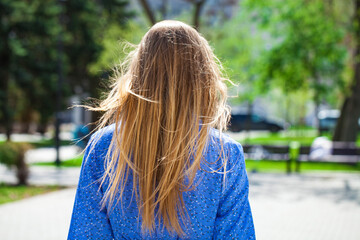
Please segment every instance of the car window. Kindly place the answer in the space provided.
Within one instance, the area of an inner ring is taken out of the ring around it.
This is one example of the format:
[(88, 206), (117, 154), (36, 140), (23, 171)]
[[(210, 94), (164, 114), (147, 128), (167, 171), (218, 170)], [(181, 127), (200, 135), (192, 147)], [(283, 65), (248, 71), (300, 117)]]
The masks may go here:
[(255, 122), (261, 122), (263, 120), (260, 116), (256, 115), (252, 115), (252, 121)]

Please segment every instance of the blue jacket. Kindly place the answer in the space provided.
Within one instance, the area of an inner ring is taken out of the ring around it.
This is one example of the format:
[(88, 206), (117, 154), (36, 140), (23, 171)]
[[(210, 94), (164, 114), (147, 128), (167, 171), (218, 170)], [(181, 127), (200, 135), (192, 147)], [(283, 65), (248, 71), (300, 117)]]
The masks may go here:
[[(186, 208), (187, 218), (182, 224), (185, 228), (185, 235), (181, 237), (168, 233), (161, 223), (157, 223), (155, 232), (150, 235), (141, 231), (141, 215), (139, 216), (138, 209), (135, 198), (132, 194), (132, 181), (126, 184), (121, 207), (120, 200), (111, 212), (100, 208), (100, 202), (107, 185), (106, 184), (99, 188), (100, 184), (98, 180), (102, 177), (104, 170), (104, 157), (109, 147), (114, 129), (113, 124), (94, 134), (86, 150), (82, 167), (74, 205), (68, 239), (203, 239), (242, 239), (246, 240), (255, 239), (255, 235), (251, 211), (248, 199), (249, 184), (245, 168), (243, 150), (240, 144), (223, 134), (221, 138), (224, 144), (225, 154), (228, 158), (226, 175), (219, 173), (209, 173), (210, 169), (217, 169), (222, 166), (222, 162), (217, 160), (220, 154), (220, 136), (217, 130), (211, 129), (209, 143), (204, 153), (206, 161), (213, 164), (202, 164), (202, 169), (197, 172), (194, 183), (198, 183), (195, 189), (182, 194)], [(97, 142), (92, 140), (99, 138)], [(128, 179), (133, 180), (130, 175)]]

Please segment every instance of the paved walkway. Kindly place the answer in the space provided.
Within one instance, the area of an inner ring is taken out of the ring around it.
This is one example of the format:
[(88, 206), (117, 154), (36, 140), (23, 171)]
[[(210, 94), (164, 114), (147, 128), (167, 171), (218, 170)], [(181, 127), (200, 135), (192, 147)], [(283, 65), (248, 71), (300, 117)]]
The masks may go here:
[(334, 174), (330, 173), (326, 174), (318, 174), (292, 175), (292, 176), (269, 174), (258, 174), (250, 176), (251, 186), (251, 190), (250, 199), (253, 212), (257, 238), (267, 240), (339, 240), (343, 239), (350, 240), (360, 240), (360, 174)]
[[(25, 157), (26, 162), (30, 163), (41, 162), (48, 162), (55, 161), (56, 155), (56, 151), (54, 147), (49, 147), (47, 148), (42, 148), (32, 149), (26, 152)], [(60, 160), (68, 160), (76, 157), (81, 155), (81, 149), (73, 145), (69, 145), (71, 146), (61, 146), (60, 149)]]
[[(50, 185), (71, 186), (75, 186), (77, 185), (80, 173), (80, 167), (74, 167), (60, 168), (48, 166), (30, 166), (30, 173), (28, 181), (30, 185)], [(9, 169), (3, 165), (0, 164), (0, 182), (3, 182), (12, 184), (16, 184), (17, 180), (13, 169)]]
[[(282, 174), (257, 174), (249, 174), (250, 182), (250, 198), (258, 240), (324, 240), (337, 240), (341, 239), (352, 240), (360, 240), (360, 174), (323, 173), (319, 174), (286, 175)], [(75, 193), (75, 187), (43, 195), (0, 206), (0, 240), (10, 240), (24, 239), (31, 240), (49, 240), (66, 239)]]
[[(11, 141), (16, 142), (37, 142), (43, 140), (48, 140), (52, 138), (53, 138), (52, 134), (49, 130), (49, 132), (45, 133), (45, 136), (42, 136), (42, 135), (38, 133), (37, 134), (33, 134), (15, 133), (11, 134)], [(61, 140), (70, 140), (73, 138), (73, 134), (71, 130), (69, 129), (67, 129), (67, 131), (62, 130), (59, 136)], [(5, 141), (6, 139), (6, 135), (2, 133), (0, 133), (0, 141)], [(62, 125), (62, 129), (63, 127), (65, 125)]]
[(63, 240), (67, 238), (67, 236), (75, 194), (75, 189), (73, 188), (63, 190), (33, 197), (28, 199), (2, 205), (0, 205), (0, 239), (5, 240)]

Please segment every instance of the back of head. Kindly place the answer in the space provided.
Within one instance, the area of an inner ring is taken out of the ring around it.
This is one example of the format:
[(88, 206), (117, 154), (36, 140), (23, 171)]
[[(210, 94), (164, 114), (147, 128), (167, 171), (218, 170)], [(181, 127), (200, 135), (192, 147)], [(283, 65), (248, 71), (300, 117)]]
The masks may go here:
[[(107, 97), (96, 110), (106, 111), (98, 127), (102, 127), (110, 123), (115, 123), (115, 130), (107, 158), (107, 171), (105, 171), (104, 180), (108, 177), (110, 183), (104, 198), (104, 204), (112, 205), (117, 192), (122, 196), (124, 185), (127, 180), (129, 169), (133, 172), (133, 180), (134, 191), (138, 199), (143, 229), (151, 232), (155, 225), (155, 216), (159, 217), (169, 231), (174, 231), (178, 234), (182, 234), (183, 230), (180, 222), (184, 215), (184, 206), (182, 198), (182, 192), (190, 189), (196, 172), (199, 168), (203, 152), (207, 143), (210, 127), (217, 127), (221, 132), (226, 126), (228, 115), (226, 104), (226, 89), (221, 72), (212, 51), (207, 42), (197, 31), (182, 22), (174, 21), (163, 21), (153, 26), (145, 35), (131, 56), (129, 66), (125, 74), (117, 78), (111, 91)], [(184, 185), (184, 178), (189, 179), (188, 185)]]

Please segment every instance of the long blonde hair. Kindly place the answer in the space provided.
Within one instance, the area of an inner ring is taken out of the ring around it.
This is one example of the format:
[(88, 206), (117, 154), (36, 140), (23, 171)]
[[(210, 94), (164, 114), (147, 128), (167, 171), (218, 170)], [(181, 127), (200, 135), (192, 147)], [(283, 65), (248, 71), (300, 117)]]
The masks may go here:
[[(113, 206), (117, 193), (122, 198), (124, 187), (129, 175), (129, 170), (133, 171), (133, 193), (135, 193), (140, 213), (142, 217), (142, 229), (147, 230), (151, 233), (154, 229), (156, 219), (161, 219), (169, 232), (175, 232), (179, 235), (185, 233), (180, 221), (185, 217), (185, 209), (182, 193), (192, 189), (194, 177), (199, 168), (208, 139), (210, 128), (215, 127), (221, 132), (226, 128), (229, 114), (226, 104), (227, 96), (226, 87), (220, 65), (207, 42), (195, 29), (181, 22), (175, 21), (163, 21), (156, 24), (145, 34), (140, 43), (130, 55), (128, 67), (124, 73), (116, 77), (111, 90), (105, 99), (99, 105), (90, 109), (96, 111), (103, 111), (104, 113), (98, 124), (99, 129), (111, 124), (115, 124), (115, 128), (105, 162), (105, 171), (102, 182), (108, 181), (108, 186), (103, 199), (103, 206)], [(188, 184), (183, 183), (186, 178)]]

